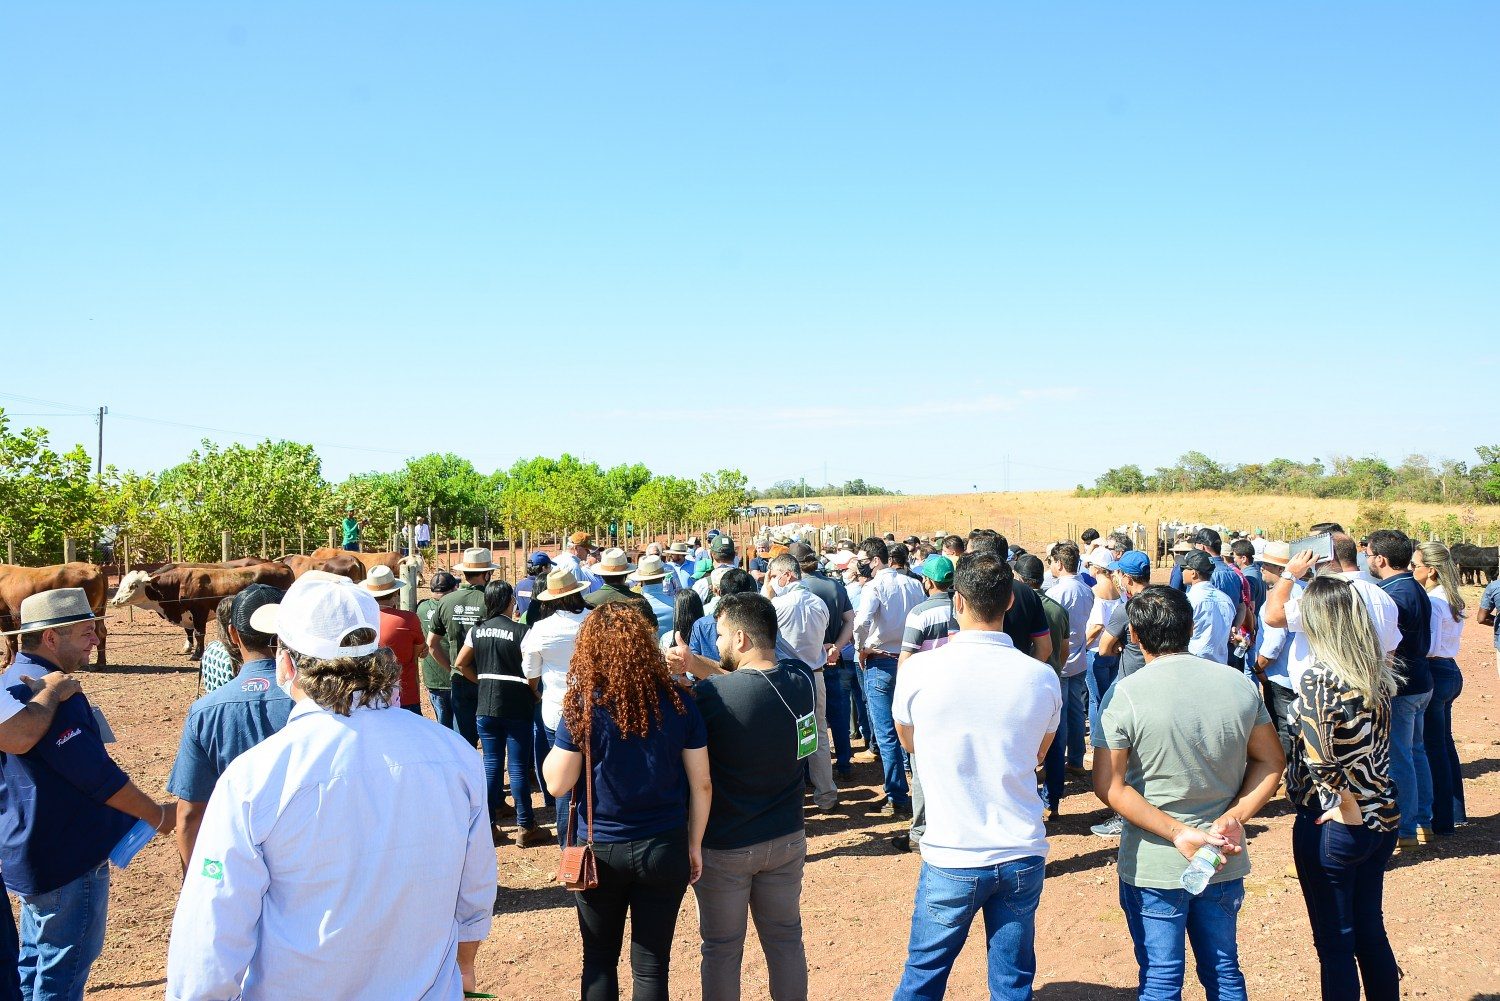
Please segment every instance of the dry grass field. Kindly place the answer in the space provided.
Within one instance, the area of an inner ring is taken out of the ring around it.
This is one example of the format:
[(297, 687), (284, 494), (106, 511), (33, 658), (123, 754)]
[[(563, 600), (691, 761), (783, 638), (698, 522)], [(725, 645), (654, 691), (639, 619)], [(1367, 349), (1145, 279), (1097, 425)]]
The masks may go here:
[(1405, 519), (1414, 531), (1424, 522), (1439, 531), (1451, 516), (1457, 519), (1472, 540), (1492, 545), (1500, 535), (1500, 515), (1490, 510), (1426, 504), (1382, 503), (1376, 507), (1362, 501), (1275, 495), (1252, 495), (1211, 492), (1104, 497), (1079, 497), (1067, 492), (1009, 492), (914, 496), (807, 498), (823, 505), (826, 521), (871, 527), (878, 532), (925, 534), (939, 529), (962, 534), (975, 527), (993, 527), (1030, 549), (1040, 542), (1075, 537), (1088, 526), (1105, 533), (1115, 526), (1138, 521), (1146, 525), (1150, 541), (1159, 520), (1217, 524), (1247, 532), (1263, 527), (1268, 537), (1296, 537), (1317, 521), (1334, 520), (1356, 531), (1374, 526), (1363, 524), (1381, 508)]

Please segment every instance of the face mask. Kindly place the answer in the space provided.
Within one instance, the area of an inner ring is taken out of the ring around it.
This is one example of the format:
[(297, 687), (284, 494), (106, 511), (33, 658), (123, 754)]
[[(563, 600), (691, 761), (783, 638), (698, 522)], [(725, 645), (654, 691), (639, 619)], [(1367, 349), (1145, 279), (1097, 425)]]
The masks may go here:
[(779, 597), (787, 593), (793, 585), (793, 582), (779, 583), (773, 580), (771, 584), (772, 590), (774, 595)]

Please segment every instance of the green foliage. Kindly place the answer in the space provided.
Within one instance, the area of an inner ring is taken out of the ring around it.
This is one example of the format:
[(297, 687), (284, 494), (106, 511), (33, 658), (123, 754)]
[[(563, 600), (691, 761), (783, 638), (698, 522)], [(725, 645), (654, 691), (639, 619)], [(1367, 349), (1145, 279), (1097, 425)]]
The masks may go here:
[(78, 557), (87, 559), (99, 526), (99, 490), (94, 481), (87, 452), (80, 445), (61, 455), (50, 447), (45, 430), (31, 427), (12, 434), (8, 418), (0, 408), (0, 535), (16, 543), (16, 560), (27, 563), (61, 561), (64, 533), (79, 541)]
[(828, 484), (819, 486), (801, 481), (785, 480), (775, 482), (770, 487), (750, 492), (750, 499), (796, 499), (805, 497), (848, 496), (895, 496), (901, 493), (867, 483), (861, 477), (838, 484)]
[(1078, 487), (1079, 496), (1095, 496), (1218, 490), (1246, 493), (1268, 493), (1299, 496), (1435, 503), (1500, 503), (1500, 446), (1481, 446), (1476, 449), (1481, 462), (1472, 467), (1448, 459), (1437, 464), (1421, 454), (1408, 456), (1396, 468), (1377, 458), (1332, 457), (1329, 467), (1317, 459), (1305, 463), (1279, 457), (1266, 462), (1224, 466), (1197, 450), (1184, 453), (1174, 465), (1160, 467), (1147, 476), (1135, 464), (1113, 468), (1098, 476), (1092, 488)]

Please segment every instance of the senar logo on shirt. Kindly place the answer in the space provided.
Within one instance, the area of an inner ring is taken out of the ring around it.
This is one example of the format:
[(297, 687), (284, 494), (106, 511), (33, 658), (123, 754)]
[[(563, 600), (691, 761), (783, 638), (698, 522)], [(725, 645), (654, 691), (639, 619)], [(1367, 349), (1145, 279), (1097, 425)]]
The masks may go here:
[(204, 858), (201, 873), (205, 877), (217, 881), (223, 882), (223, 866), (222, 861)]
[(55, 746), (61, 747), (73, 738), (82, 734), (81, 728), (74, 727), (61, 734), (55, 743)]

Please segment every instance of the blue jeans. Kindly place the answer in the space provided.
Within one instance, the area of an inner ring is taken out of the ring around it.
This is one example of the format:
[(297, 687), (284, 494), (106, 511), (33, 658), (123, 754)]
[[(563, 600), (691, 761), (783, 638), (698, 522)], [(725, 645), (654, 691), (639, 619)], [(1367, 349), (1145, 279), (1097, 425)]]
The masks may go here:
[(1100, 707), (1103, 699), (1110, 689), (1118, 675), (1119, 667), (1119, 656), (1106, 657), (1092, 652), (1089, 656), (1090, 665), (1086, 673), (1089, 701), (1089, 719), (1091, 736), (1101, 734)]
[(23, 995), (29, 1001), (81, 1001), (92, 964), (103, 950), (110, 879), (108, 861), (103, 862), (71, 882), (51, 891), (21, 897), (20, 954), (18, 969)]
[(873, 731), (870, 722), (865, 686), (864, 671), (856, 664), (852, 664), (853, 669), (850, 676), (852, 680), (850, 689), (852, 709), (851, 728), (851, 740), (857, 734), (866, 744), (867, 748), (874, 746)]
[(429, 698), (433, 708), (436, 719), (443, 727), (453, 729), (453, 710), (450, 689), (436, 689), (428, 688)]
[(897, 658), (884, 655), (870, 656), (866, 662), (865, 688), (869, 705), (869, 712), (876, 742), (880, 751), (885, 793), (888, 800), (898, 806), (907, 807), (911, 804), (906, 774), (906, 752), (900, 747), (892, 715), (893, 696), (896, 679)]
[(831, 732), (834, 751), (834, 767), (843, 773), (850, 769), (853, 751), (850, 730), (851, 690), (856, 667), (849, 662), (841, 662), (836, 666), (825, 667), (823, 672), (826, 689), (826, 721)]
[(479, 686), (456, 674), (451, 677), (451, 697), (453, 717), (452, 728), (471, 746), (478, 746), (478, 734), (476, 720)]
[(1056, 813), (1059, 809), (1066, 778), (1065, 765), (1066, 711), (1061, 712), (1058, 729), (1043, 759), (1043, 783), (1042, 798), (1048, 807)]
[(1397, 802), (1400, 813), (1399, 836), (1408, 838), (1415, 837), (1418, 826), (1429, 827), (1432, 821), (1432, 783), (1424, 743), (1424, 715), (1433, 695), (1430, 691), (1422, 694), (1393, 697), (1391, 710), (1390, 775), (1396, 786)]
[(1237, 916), (1244, 899), (1243, 878), (1210, 884), (1200, 895), (1193, 897), (1186, 890), (1143, 888), (1120, 882), (1120, 900), (1130, 932), (1139, 969), (1139, 1001), (1180, 1001), (1185, 972), (1185, 940), (1191, 939), (1198, 977), (1208, 1001), (1245, 1001), (1248, 994), (1237, 956)]
[(1430, 658), (1428, 663), (1433, 679), (1432, 698), (1423, 716), (1423, 743), (1431, 775), (1432, 791), (1432, 827), (1435, 832), (1445, 834), (1452, 833), (1455, 823), (1467, 820), (1462, 781), (1461, 764), (1452, 735), (1452, 707), (1463, 688), (1463, 677), (1453, 658)]
[[(572, 791), (555, 798), (554, 803), (556, 833), (560, 847), (568, 847), (568, 814), (572, 797)], [(582, 845), (587, 839), (587, 821), (585, 813), (580, 813), (575, 821), (574, 837), (573, 842)], [(546, 737), (550, 746), (555, 745), (555, 728), (545, 728)], [(584, 780), (580, 774), (579, 784)]]
[(985, 926), (990, 998), (1005, 1001), (1024, 1001), (1031, 998), (1036, 965), (1034, 945), (1035, 916), (1044, 884), (1044, 858), (1032, 855), (1007, 863), (979, 868), (941, 868), (922, 862), (913, 912), (907, 959), (894, 1001), (943, 998), (951, 969), (966, 941), (974, 915), (982, 912)]
[(480, 714), (476, 719), (483, 755), (491, 817), (504, 802), (503, 769), (508, 765), (510, 792), (515, 805), (517, 826), (528, 829), (534, 825), (529, 779), (533, 764), (530, 758), (532, 747), (532, 722), (529, 717), (519, 720)]
[(542, 767), (551, 746), (551, 733), (543, 723), (541, 706), (539, 702), (534, 709), (533, 722), (533, 773), (537, 786), (542, 792), (545, 806), (555, 809), (556, 802), (548, 790), (542, 772)]
[(1293, 827), (1292, 849), (1320, 963), (1323, 1001), (1358, 1001), (1362, 979), (1367, 1001), (1397, 1001), (1400, 973), (1383, 925), (1383, 881), (1386, 864), (1394, 848), (1396, 832), (1378, 832), (1364, 826), (1354, 827), (1331, 821), (1318, 825), (1316, 812), (1299, 810)]
[[(1060, 679), (1066, 720), (1066, 758), (1068, 766), (1083, 767), (1085, 748), (1085, 723), (1088, 713), (1087, 668), (1085, 671), (1073, 676)], [(1064, 736), (1059, 733), (1058, 740)]]

